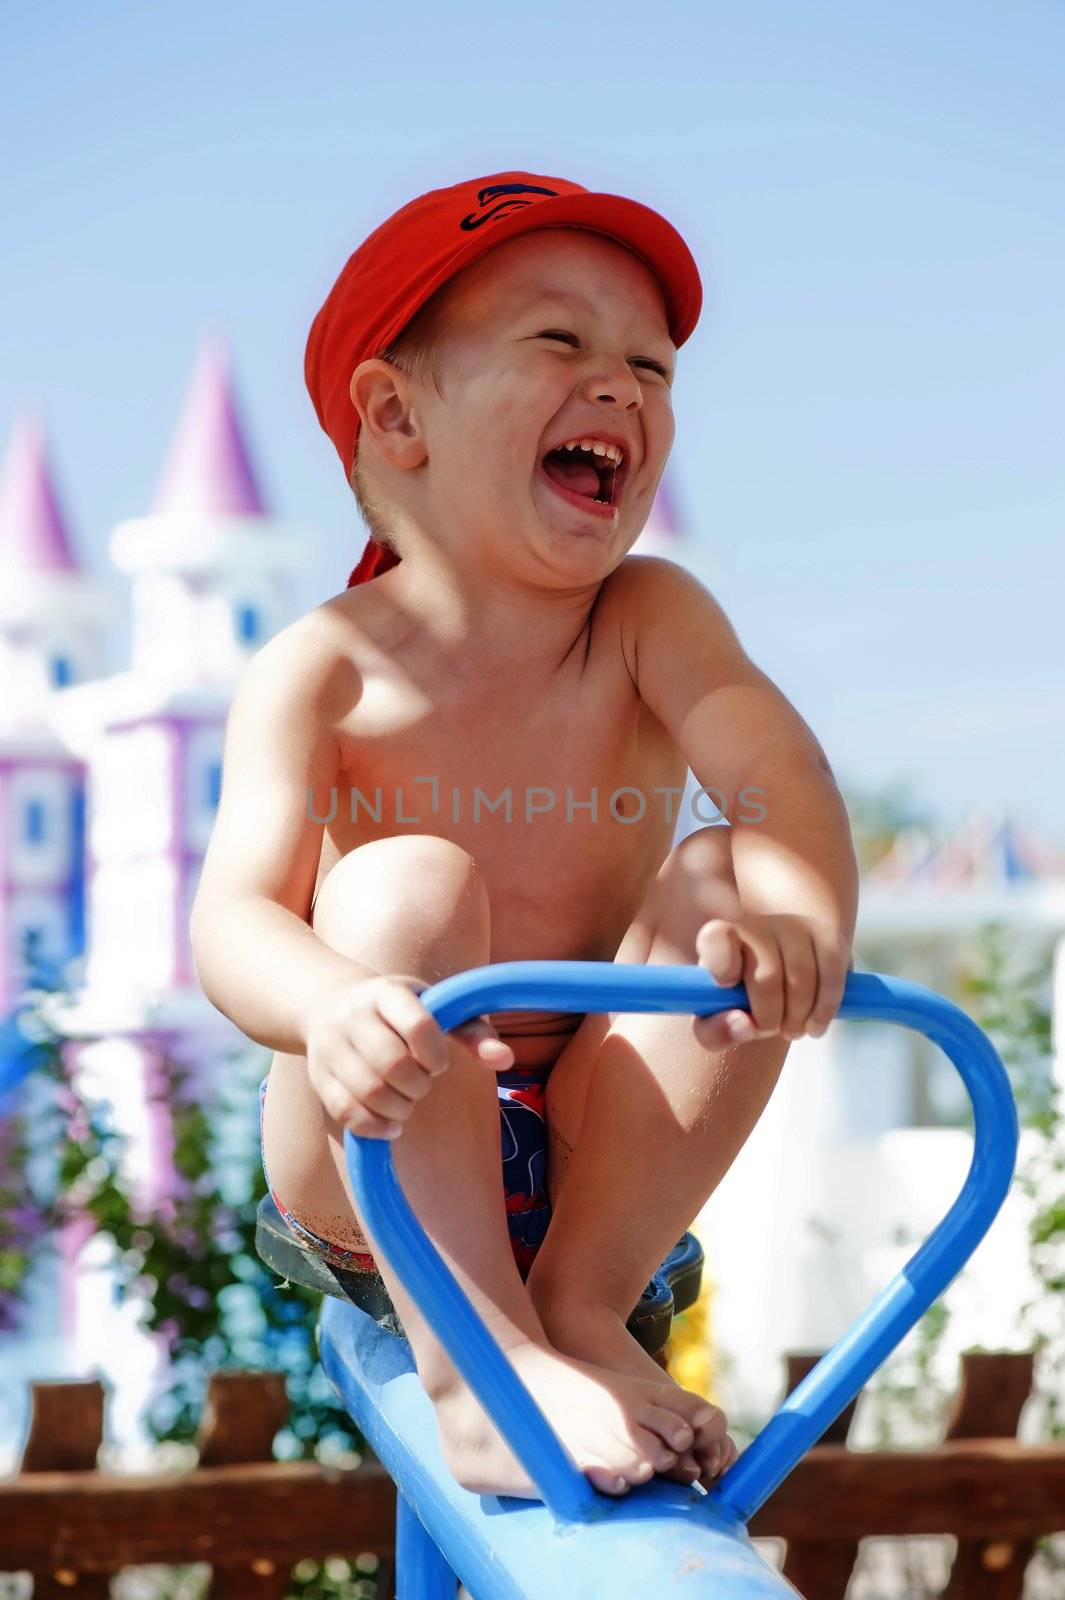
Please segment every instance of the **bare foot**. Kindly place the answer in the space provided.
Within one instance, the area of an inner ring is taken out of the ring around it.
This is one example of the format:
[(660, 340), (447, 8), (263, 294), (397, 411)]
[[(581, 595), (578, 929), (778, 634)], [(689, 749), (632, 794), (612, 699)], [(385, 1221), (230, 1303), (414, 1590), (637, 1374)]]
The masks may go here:
[[(547, 1345), (524, 1343), (507, 1349), (507, 1357), (580, 1469), (600, 1492), (617, 1495), (677, 1465), (678, 1451), (689, 1446), (696, 1433), (686, 1414), (707, 1404), (678, 1386), (663, 1382), (658, 1368), (658, 1382), (648, 1382), (645, 1376), (619, 1372), (563, 1354)], [(473, 1492), (539, 1498), (539, 1492), (465, 1383), (459, 1382), (429, 1393), (435, 1408), (445, 1462), (459, 1483)]]
[[(617, 1311), (605, 1302), (559, 1296), (550, 1301), (538, 1298), (535, 1305), (543, 1327), (553, 1348), (566, 1355), (606, 1367), (613, 1372), (652, 1381), (670, 1397), (665, 1403), (675, 1405), (679, 1395), (688, 1403), (684, 1413), (693, 1424), (700, 1409), (711, 1405), (701, 1397), (681, 1387), (636, 1340)], [(738, 1457), (737, 1447), (726, 1431), (727, 1419), (720, 1409), (714, 1406), (709, 1420), (696, 1427), (691, 1449), (682, 1451), (676, 1465), (663, 1474), (676, 1481), (690, 1483), (698, 1479), (707, 1489)]]

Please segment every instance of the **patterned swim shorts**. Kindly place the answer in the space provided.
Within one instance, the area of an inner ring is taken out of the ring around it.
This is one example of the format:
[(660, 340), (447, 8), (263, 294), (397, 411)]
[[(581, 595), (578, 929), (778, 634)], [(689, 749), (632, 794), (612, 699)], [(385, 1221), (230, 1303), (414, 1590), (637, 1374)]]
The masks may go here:
[[(507, 1224), (512, 1249), (523, 1283), (545, 1237), (551, 1213), (547, 1187), (547, 1129), (544, 1108), (546, 1082), (550, 1069), (513, 1068), (495, 1073), (500, 1112), (502, 1170)], [(347, 1249), (317, 1235), (286, 1210), (271, 1186), (263, 1153), (263, 1167), (272, 1199), (287, 1227), (300, 1240), (335, 1266), (354, 1272), (377, 1272), (376, 1264), (371, 1253)], [(263, 1105), (268, 1079), (264, 1077), (259, 1087), (259, 1125), (261, 1154)]]

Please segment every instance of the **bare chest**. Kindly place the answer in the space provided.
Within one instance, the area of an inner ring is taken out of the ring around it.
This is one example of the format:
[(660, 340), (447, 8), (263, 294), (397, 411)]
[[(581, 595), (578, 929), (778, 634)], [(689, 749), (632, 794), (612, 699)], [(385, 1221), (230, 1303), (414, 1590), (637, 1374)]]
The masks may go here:
[(412, 831), (447, 838), (468, 851), (484, 874), (492, 908), (492, 961), (535, 958), (610, 959), (670, 847), (687, 765), (671, 737), (640, 700), (620, 653), (561, 674), (555, 683), (533, 685), (501, 679), (460, 694), (438, 693), (383, 664), (362, 676), (363, 692), (341, 732), (343, 769), (324, 834), (319, 879), (345, 854), (371, 840)]

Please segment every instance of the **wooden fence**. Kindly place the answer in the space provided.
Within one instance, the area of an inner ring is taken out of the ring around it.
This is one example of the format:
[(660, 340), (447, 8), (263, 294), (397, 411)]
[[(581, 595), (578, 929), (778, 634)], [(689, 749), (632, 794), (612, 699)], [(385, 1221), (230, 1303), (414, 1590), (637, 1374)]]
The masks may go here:
[[(99, 1381), (34, 1383), (32, 1419), (19, 1473), (0, 1482), (0, 1572), (31, 1571), (34, 1597), (108, 1596), (110, 1576), (131, 1564), (207, 1562), (211, 1564), (210, 1600), (284, 1600), (292, 1566), (300, 1560), (374, 1553), (383, 1558), (376, 1578), (379, 1600), (389, 1600), (393, 1586), (395, 1489), (380, 1465), (369, 1461), (355, 1468), (272, 1460), (272, 1441), (287, 1419), (288, 1405), (280, 1373), (218, 1373), (211, 1379), (198, 1437), (199, 1464), (189, 1472), (133, 1475), (101, 1472), (95, 1464), (103, 1433), (104, 1391)], [(847, 1449), (852, 1404), (751, 1521), (751, 1534), (786, 1539), (785, 1575), (809, 1600), (843, 1600), (857, 1555), (860, 1537), (954, 1533), (960, 1544), (943, 1600), (1018, 1600), (1036, 1537), (1065, 1530), (1065, 1445), (1021, 1446), (1015, 1436), (1020, 1411), (1030, 1391), (1033, 1363), (1029, 1354), (970, 1354), (963, 1357), (962, 1379), (943, 1443), (927, 1451), (872, 1451)], [(789, 1391), (819, 1357), (788, 1356)]]
[[(932, 1449), (883, 1451), (849, 1450), (846, 1441), (858, 1399), (851, 1403), (749, 1524), (750, 1533), (787, 1539), (784, 1574), (809, 1600), (843, 1600), (857, 1559), (859, 1538), (878, 1536), (955, 1535), (959, 1542), (949, 1581), (936, 1600), (1019, 1600), (1036, 1538), (1065, 1530), (1065, 1443), (1023, 1446), (1015, 1439), (1019, 1418), (1031, 1388), (1034, 1361), (1031, 1353), (963, 1353), (960, 1378), (942, 1443)], [(820, 1354), (787, 1356), (788, 1393), (820, 1359)]]

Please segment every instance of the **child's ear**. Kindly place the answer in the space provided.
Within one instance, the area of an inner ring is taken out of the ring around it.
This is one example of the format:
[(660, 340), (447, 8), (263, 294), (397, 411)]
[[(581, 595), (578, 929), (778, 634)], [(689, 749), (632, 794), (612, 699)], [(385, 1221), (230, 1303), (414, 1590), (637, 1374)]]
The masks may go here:
[[(425, 448), (411, 408), (412, 394), (407, 375), (386, 361), (374, 358), (360, 364), (353, 373), (349, 387), (352, 401), (359, 414), (363, 432), (379, 455), (392, 465), (403, 467), (417, 465), (424, 458)], [(412, 446), (418, 455), (412, 460)]]
[(379, 358), (372, 358), (362, 362), (353, 372), (349, 386), (350, 398), (365, 426), (367, 409), (372, 399), (383, 394), (397, 394), (403, 375), (399, 369)]

